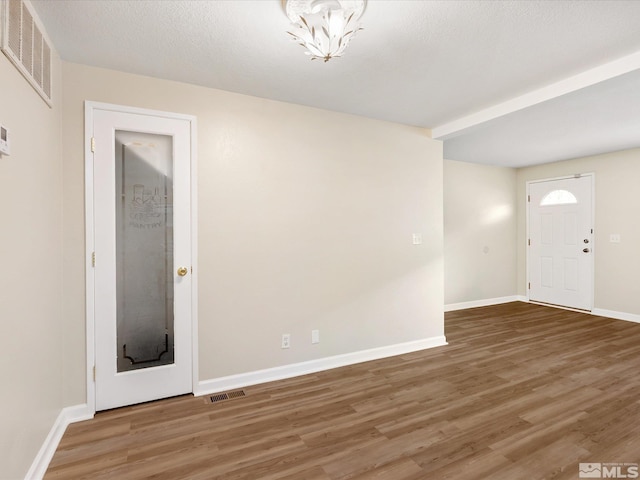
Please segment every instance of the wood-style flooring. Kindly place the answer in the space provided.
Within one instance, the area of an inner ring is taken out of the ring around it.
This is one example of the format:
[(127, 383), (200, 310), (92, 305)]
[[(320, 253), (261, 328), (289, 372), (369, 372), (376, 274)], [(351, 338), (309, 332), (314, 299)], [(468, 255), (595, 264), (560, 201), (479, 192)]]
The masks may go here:
[(447, 313), (446, 321), (447, 346), (246, 388), (246, 397), (208, 405), (202, 397), (185, 396), (99, 413), (93, 419), (68, 426), (44, 479), (194, 479), (319, 480), (354, 479), (403, 480), (430, 479), (492, 480), (579, 479), (579, 462), (640, 463), (640, 325), (526, 303), (514, 303)]

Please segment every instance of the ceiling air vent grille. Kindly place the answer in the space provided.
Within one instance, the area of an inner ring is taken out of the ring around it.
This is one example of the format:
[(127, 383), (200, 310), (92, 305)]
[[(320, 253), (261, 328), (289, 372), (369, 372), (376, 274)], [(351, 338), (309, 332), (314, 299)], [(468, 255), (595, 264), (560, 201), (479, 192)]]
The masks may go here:
[(52, 106), (51, 89), (51, 50), (50, 43), (30, 3), (24, 0), (0, 0), (0, 6), (2, 21), (2, 36), (1, 49), (40, 95), (48, 105)]

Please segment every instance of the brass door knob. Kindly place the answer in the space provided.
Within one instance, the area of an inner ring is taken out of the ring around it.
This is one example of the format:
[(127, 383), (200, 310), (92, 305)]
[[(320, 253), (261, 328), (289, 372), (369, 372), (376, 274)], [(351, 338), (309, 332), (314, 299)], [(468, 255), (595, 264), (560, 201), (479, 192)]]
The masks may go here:
[(188, 271), (187, 267), (179, 267), (177, 270), (177, 274), (182, 277), (186, 275), (188, 272)]

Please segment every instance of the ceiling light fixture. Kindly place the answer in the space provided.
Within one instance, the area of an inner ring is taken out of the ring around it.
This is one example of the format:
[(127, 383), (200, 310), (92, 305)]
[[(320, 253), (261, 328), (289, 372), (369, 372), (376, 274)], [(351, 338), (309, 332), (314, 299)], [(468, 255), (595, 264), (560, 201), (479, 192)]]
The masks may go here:
[(294, 40), (307, 49), (306, 54), (310, 56), (312, 60), (321, 59), (326, 62), (332, 58), (341, 57), (349, 42), (356, 32), (362, 29), (358, 21), (364, 12), (368, 0), (282, 0), (285, 11), (292, 23), (291, 28), (288, 32)]

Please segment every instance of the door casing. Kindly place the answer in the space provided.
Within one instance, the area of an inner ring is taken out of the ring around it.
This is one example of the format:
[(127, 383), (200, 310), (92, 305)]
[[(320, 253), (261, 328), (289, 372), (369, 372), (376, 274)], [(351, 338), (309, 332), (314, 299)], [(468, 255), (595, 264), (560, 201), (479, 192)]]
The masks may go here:
[(93, 119), (95, 110), (105, 110), (117, 112), (155, 116), (190, 121), (191, 147), (190, 167), (191, 171), (190, 186), (191, 216), (190, 214), (191, 232), (191, 280), (192, 290), (191, 294), (192, 350), (192, 388), (194, 392), (198, 383), (198, 319), (197, 314), (198, 292), (197, 218), (197, 121), (195, 116), (89, 101), (85, 101), (85, 142), (84, 146), (85, 168), (85, 284), (86, 308), (85, 312), (86, 322), (86, 373), (87, 407), (91, 415), (95, 415), (96, 409), (95, 361), (95, 293), (94, 262), (95, 243), (94, 232), (94, 180), (93, 157)]
[[(595, 173), (591, 172), (589, 173), (577, 174), (573, 175), (533, 180), (526, 182), (525, 202), (526, 206), (526, 242), (530, 237), (530, 204), (527, 199), (530, 194), (530, 184), (539, 183), (583, 177), (591, 177), (591, 224), (594, 230), (591, 240), (591, 255), (588, 256), (591, 263), (591, 290), (590, 294), (591, 300), (591, 306), (590, 311), (594, 310), (595, 286), (595, 255), (596, 251), (595, 230)], [(526, 283), (525, 285), (527, 301), (531, 301), (530, 296), (530, 291), (528, 286), (530, 281), (530, 264), (531, 260), (529, 247), (525, 244), (526, 254)], [(571, 307), (565, 307), (558, 305), (544, 304), (552, 307), (572, 309)]]

